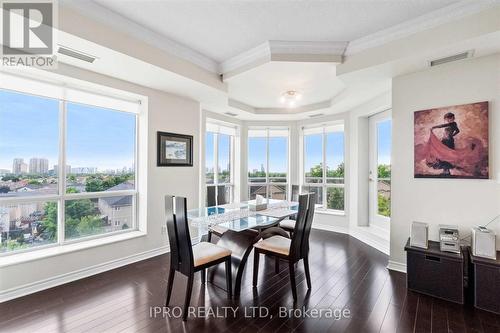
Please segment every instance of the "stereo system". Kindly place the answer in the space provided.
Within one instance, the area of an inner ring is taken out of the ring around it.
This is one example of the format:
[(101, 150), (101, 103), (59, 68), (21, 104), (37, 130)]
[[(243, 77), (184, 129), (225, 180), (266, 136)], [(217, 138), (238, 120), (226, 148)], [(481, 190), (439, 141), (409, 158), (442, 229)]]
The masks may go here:
[(460, 240), (459, 235), (458, 226), (454, 225), (439, 225), (440, 250), (442, 251), (456, 253), (460, 253)]
[[(497, 256), (496, 245), (496, 234), (491, 230), (481, 226), (479, 227), (472, 228), (472, 255), (485, 258), (496, 260)], [(441, 251), (456, 253), (460, 253), (460, 238), (458, 228), (456, 225), (449, 225), (439, 224), (439, 243)], [(429, 226), (427, 223), (413, 221), (411, 225), (410, 234), (410, 246), (427, 249), (428, 248)]]
[(491, 230), (484, 227), (477, 227), (472, 229), (472, 253), (474, 256), (487, 258), (496, 260), (496, 238), (495, 233)]

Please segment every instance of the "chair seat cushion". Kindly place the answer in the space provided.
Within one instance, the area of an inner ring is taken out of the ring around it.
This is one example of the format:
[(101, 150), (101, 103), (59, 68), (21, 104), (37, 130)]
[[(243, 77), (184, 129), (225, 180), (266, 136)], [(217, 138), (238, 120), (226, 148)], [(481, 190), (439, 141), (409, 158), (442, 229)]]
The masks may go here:
[(284, 255), (289, 255), (291, 240), (282, 236), (277, 235), (260, 241), (255, 244), (254, 243), (254, 247), (264, 250)]
[(292, 232), (295, 228), (296, 221), (291, 219), (287, 219), (280, 222), (280, 227), (285, 228), (283, 229), (292, 230)]
[(193, 246), (193, 250), (194, 264), (195, 267), (203, 265), (231, 255), (231, 251), (227, 249), (208, 242), (201, 242)]
[(220, 236), (226, 232), (229, 229), (219, 225), (211, 225), (210, 228), (211, 232), (215, 233), (215, 234)]

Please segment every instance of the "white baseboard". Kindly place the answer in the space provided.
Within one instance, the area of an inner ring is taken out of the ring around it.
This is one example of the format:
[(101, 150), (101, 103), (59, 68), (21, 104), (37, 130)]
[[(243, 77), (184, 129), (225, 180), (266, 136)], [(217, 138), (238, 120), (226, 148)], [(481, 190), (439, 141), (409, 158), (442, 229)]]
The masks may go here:
[(348, 234), (349, 234), (349, 229), (346, 227), (331, 225), (319, 224), (315, 224), (313, 221), (312, 228), (314, 229), (330, 231), (339, 233)]
[(349, 234), (354, 237), (368, 245), (387, 255), (391, 254), (390, 253), (390, 242), (387, 240), (377, 236), (367, 230), (368, 231), (364, 231), (362, 226), (357, 228), (352, 228), (349, 230)]
[(387, 268), (390, 270), (396, 271), (404, 273), (408, 272), (407, 271), (407, 266), (405, 263), (401, 263), (389, 260)]
[(71, 272), (55, 276), (49, 278), (2, 291), (0, 293), (0, 303), (16, 298), (37, 292), (70, 282), (97, 274), (137, 262), (169, 252), (170, 248), (166, 245), (161, 247), (140, 253), (135, 254), (122, 258), (103, 263)]

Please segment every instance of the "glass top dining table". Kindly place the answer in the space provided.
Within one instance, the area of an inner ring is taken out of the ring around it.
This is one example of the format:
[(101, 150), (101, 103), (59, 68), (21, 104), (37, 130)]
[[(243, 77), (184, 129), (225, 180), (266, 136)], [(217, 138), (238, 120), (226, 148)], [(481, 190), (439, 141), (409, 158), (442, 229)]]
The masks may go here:
[(268, 199), (264, 199), (267, 206), (265, 210), (253, 211), (250, 207), (255, 204), (255, 200), (246, 201), (210, 207), (204, 207), (188, 210), (188, 220), (193, 228), (198, 228), (198, 234), (202, 235), (207, 233), (210, 226), (215, 225), (221, 226), (233, 231), (238, 232), (249, 229), (261, 229), (273, 225), (287, 217), (291, 216), (297, 213), (298, 209), (298, 203), (284, 200)]
[[(239, 296), (243, 272), (246, 262), (253, 245), (258, 239), (263, 229), (276, 225), (282, 220), (298, 213), (298, 203), (284, 200), (268, 199), (263, 201), (267, 204), (266, 209), (257, 211), (252, 210), (250, 206), (255, 205), (255, 200), (241, 202), (209, 207), (204, 207), (188, 210), (187, 215), (192, 231), (197, 231), (196, 236), (192, 234), (199, 241), (203, 241), (208, 233), (208, 229), (212, 226), (217, 225), (224, 227), (228, 229), (217, 241), (217, 245), (229, 249), (231, 253), (232, 276), (234, 279), (234, 294)], [(254, 230), (258, 231), (257, 236)]]

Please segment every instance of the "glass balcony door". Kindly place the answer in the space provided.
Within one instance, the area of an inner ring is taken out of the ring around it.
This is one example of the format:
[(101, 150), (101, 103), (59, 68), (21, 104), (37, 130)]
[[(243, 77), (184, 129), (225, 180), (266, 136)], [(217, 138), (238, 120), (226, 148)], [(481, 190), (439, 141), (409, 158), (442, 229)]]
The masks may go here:
[(386, 111), (370, 117), (369, 121), (370, 139), (370, 156), (369, 160), (370, 166), (369, 182), (370, 210), (369, 214), (370, 220), (370, 224), (381, 227), (388, 230), (391, 214), (391, 156), (392, 134), (392, 123), (390, 111)]

